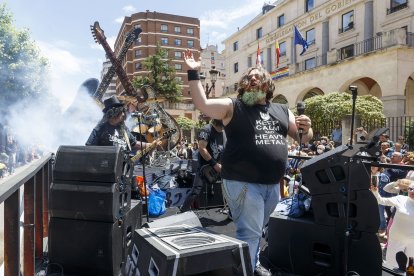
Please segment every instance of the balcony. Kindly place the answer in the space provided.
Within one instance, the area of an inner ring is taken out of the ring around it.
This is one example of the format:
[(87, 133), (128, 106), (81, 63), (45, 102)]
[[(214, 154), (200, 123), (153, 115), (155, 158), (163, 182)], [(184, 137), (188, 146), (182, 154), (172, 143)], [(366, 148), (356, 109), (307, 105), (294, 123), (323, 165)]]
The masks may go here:
[(391, 14), (395, 12), (399, 11), (408, 7), (408, 1), (406, 2), (401, 4), (387, 9), (387, 15)]

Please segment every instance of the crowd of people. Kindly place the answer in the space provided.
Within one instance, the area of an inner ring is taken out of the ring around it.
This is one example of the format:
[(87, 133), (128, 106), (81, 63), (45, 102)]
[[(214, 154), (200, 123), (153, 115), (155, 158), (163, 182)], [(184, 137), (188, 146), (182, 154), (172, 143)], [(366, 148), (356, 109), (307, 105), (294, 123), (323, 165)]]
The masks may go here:
[(39, 145), (30, 145), (28, 146), (21, 143), (16, 139), (12, 131), (7, 127), (3, 128), (5, 137), (4, 142), (0, 147), (0, 178), (6, 177), (15, 173), (15, 169), (28, 163), (35, 159), (41, 158), (43, 151)]

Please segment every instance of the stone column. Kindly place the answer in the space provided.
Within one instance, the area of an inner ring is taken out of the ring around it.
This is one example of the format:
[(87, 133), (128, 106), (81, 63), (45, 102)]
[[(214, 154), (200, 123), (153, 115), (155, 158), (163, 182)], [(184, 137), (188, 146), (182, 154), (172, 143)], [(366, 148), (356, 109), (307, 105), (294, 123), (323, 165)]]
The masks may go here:
[(322, 23), (322, 65), (326, 65), (327, 63), (327, 54), (329, 50), (329, 21), (327, 20)]
[(289, 74), (291, 75), (295, 74), (297, 70), (296, 69), (297, 65), (296, 64), (296, 47), (294, 39), (294, 36), (292, 36), (291, 41), (291, 56), (290, 60), (291, 60), (289, 68)]
[(272, 54), (271, 47), (269, 47), (268, 49), (267, 47), (266, 62), (266, 68), (268, 72), (272, 72)]
[(365, 2), (364, 7), (364, 40), (372, 38), (374, 36), (373, 32), (374, 30), (374, 26), (373, 5), (373, 0), (369, 0)]

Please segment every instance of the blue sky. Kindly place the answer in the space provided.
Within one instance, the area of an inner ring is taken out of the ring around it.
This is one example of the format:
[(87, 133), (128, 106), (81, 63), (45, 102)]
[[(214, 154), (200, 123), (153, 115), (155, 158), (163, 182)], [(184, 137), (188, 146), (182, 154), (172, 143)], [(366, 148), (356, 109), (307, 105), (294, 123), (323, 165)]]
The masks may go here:
[(15, 26), (19, 28), (28, 28), (32, 38), (39, 46), (44, 56), (50, 60), (51, 66), (50, 86), (52, 93), (58, 97), (62, 108), (68, 107), (82, 82), (89, 78), (100, 78), (100, 73), (105, 56), (102, 46), (94, 43), (89, 26), (98, 21), (112, 47), (124, 17), (134, 13), (149, 10), (199, 18), (201, 22), (201, 44), (204, 48), (206, 44), (219, 45), (219, 51), (225, 48), (220, 42), (245, 25), (260, 12), (264, 2), (263, 0), (211, 0), (207, 1), (187, 0), (154, 0), (150, 1), (100, 0), (0, 0), (0, 3), (6, 2), (7, 7), (13, 15)]

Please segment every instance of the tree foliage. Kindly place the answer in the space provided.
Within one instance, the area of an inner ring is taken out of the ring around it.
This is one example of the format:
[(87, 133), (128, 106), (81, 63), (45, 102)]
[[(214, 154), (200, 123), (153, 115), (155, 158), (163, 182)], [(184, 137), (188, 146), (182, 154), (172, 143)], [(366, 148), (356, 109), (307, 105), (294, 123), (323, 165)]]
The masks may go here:
[[(335, 92), (325, 95), (320, 95), (309, 98), (304, 101), (306, 106), (305, 110), (305, 114), (309, 116), (313, 122), (322, 122), (328, 120), (335, 122), (341, 121), (345, 115), (350, 115), (352, 112), (352, 95), (344, 92)], [(383, 104), (377, 97), (370, 95), (366, 95), (362, 96), (358, 96), (356, 102), (356, 115), (360, 117), (362, 120), (383, 119), (385, 118), (383, 114)]]
[(165, 97), (168, 101), (172, 102), (176, 102), (180, 101), (181, 97), (181, 89), (180, 82), (176, 80), (176, 71), (174, 66), (172, 66), (171, 58), (168, 58), (168, 50), (160, 47), (160, 45), (157, 45), (156, 51), (155, 55), (152, 55), (146, 58), (143, 63), (144, 69), (150, 72), (144, 76), (138, 76), (134, 79), (133, 84), (135, 87), (139, 87), (143, 85), (150, 85), (160, 96)]
[(176, 118), (177, 123), (181, 129), (186, 130), (190, 130), (196, 127), (197, 127), (197, 122), (193, 120), (186, 117), (180, 116)]
[(31, 40), (27, 29), (21, 30), (16, 29), (13, 25), (13, 19), (12, 15), (7, 9), (6, 4), (0, 4), (0, 96), (0, 111), (6, 112), (7, 106), (12, 105), (25, 98), (38, 98), (44, 90), (46, 72), (48, 65), (47, 60), (40, 55), (40, 51), (33, 40)]

